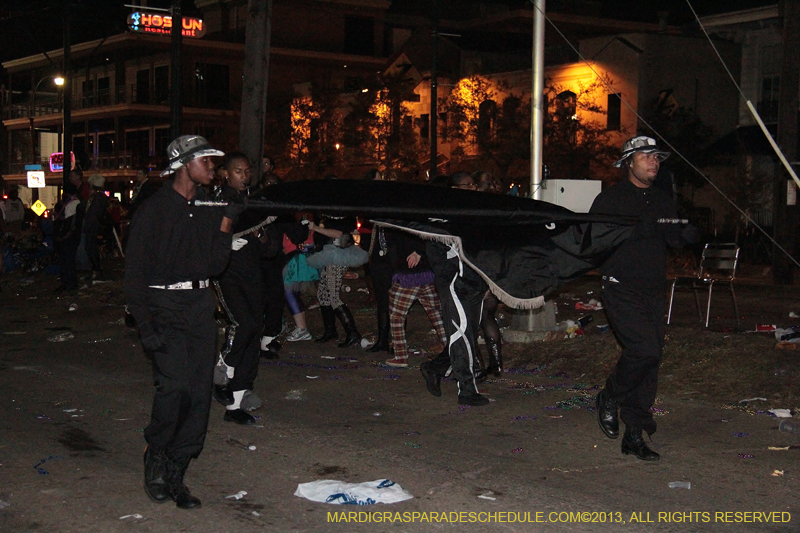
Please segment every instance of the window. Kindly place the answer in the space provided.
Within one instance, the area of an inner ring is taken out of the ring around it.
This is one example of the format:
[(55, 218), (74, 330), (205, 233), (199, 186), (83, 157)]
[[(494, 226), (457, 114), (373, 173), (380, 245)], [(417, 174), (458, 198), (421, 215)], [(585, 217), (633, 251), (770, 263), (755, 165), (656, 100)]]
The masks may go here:
[(95, 101), (94, 80), (90, 79), (81, 82), (82, 104), (83, 108), (91, 107), (94, 105)]
[(607, 122), (606, 129), (610, 131), (620, 131), (621, 127), (621, 94), (619, 93), (608, 94), (607, 103)]
[(147, 69), (137, 71), (136, 78), (136, 88), (135, 103), (149, 103), (150, 99), (149, 95), (150, 91), (150, 70)]
[(195, 84), (196, 106), (218, 109), (225, 109), (229, 108), (230, 98), (230, 77), (228, 65), (222, 65), (206, 63), (197, 63), (195, 70)]
[(110, 78), (107, 76), (103, 77), (99, 77), (97, 80), (97, 103), (103, 105), (107, 105), (111, 103), (110, 86)]
[(420, 132), (420, 138), (425, 139), (429, 139), (430, 133), (430, 125), (429, 114), (422, 114), (418, 120)]
[(344, 53), (358, 55), (365, 55), (369, 56), (374, 54), (374, 49), (375, 39), (374, 20), (369, 18), (345, 16), (345, 28)]
[(154, 87), (155, 97), (155, 103), (162, 104), (168, 104), (170, 100), (169, 71), (169, 67), (167, 65), (155, 67), (154, 72), (155, 83)]
[(781, 45), (764, 46), (761, 51), (761, 92), (758, 104), (757, 109), (763, 121), (767, 123), (776, 123), (778, 118), (778, 107), (781, 79), (782, 49)]

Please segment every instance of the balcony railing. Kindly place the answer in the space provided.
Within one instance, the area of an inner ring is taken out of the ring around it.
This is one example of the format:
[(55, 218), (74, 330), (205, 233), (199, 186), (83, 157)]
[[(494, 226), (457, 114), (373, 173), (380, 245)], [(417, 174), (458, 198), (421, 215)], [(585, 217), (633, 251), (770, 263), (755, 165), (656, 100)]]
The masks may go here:
[[(113, 105), (128, 104), (163, 105), (168, 107), (170, 103), (170, 95), (163, 88), (143, 90), (139, 90), (136, 85), (128, 85), (110, 89), (105, 89), (73, 95), (72, 100), (72, 110), (95, 109)], [(21, 99), (6, 106), (4, 119), (14, 119), (27, 118), (31, 116), (38, 117), (56, 115), (62, 113), (62, 96), (54, 94), (37, 94), (33, 107), (28, 99)], [(232, 102), (226, 95), (220, 97), (204, 94), (189, 94), (184, 102), (184, 106), (223, 109), (232, 109), (236, 102)]]

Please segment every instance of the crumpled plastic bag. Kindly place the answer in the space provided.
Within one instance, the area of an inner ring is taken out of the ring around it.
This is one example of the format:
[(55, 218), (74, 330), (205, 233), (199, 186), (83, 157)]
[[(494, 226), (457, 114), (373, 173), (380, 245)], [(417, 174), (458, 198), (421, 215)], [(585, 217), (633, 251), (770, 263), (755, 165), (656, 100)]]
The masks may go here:
[(294, 495), (317, 502), (333, 504), (368, 505), (379, 503), (390, 504), (412, 499), (413, 495), (403, 490), (401, 486), (388, 479), (379, 479), (374, 481), (358, 483), (347, 483), (336, 480), (320, 480), (299, 484)]
[(783, 342), (800, 343), (800, 326), (791, 326), (787, 328), (775, 328), (775, 336), (777, 341)]

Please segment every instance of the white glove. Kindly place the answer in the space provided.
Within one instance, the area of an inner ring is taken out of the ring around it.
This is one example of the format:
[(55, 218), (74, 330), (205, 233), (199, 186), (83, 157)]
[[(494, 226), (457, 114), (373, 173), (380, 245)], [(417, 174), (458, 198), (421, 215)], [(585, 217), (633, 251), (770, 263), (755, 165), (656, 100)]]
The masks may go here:
[(307, 225), (306, 226), (310, 225), (311, 221), (310, 221), (306, 219), (303, 219), (299, 222), (303, 225)]
[(244, 247), (248, 242), (246, 239), (242, 238), (238, 238), (232, 241), (232, 248), (230, 248), (234, 251), (237, 251)]

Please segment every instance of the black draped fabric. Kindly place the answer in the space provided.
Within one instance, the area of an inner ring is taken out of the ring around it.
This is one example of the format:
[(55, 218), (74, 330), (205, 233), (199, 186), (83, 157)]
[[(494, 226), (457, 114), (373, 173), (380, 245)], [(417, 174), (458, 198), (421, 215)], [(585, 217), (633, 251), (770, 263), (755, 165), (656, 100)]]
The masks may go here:
[(597, 267), (614, 249), (632, 234), (638, 219), (609, 215), (575, 213), (559, 206), (531, 199), (418, 184), (379, 181), (321, 180), (277, 184), (263, 191), (258, 199), (250, 203), (250, 208), (263, 216), (306, 210), (317, 211), (339, 216), (358, 215), (369, 217), (376, 225), (396, 228), (445, 244), (484, 279), (492, 292), (504, 303), (517, 308), (536, 308), (543, 304), (545, 295), (563, 283)]

